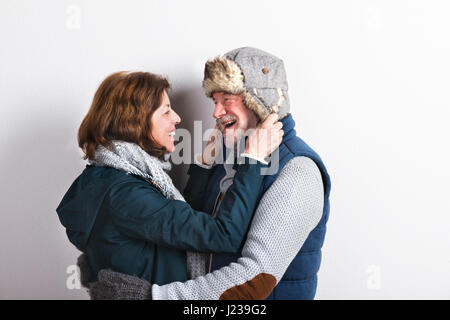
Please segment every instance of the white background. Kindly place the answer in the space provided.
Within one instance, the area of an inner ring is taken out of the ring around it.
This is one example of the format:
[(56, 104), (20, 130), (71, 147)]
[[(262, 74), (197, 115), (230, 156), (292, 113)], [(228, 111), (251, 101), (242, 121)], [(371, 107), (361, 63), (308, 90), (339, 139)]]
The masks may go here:
[[(212, 104), (202, 93), (201, 84), (204, 62), (209, 58), (241, 46), (253, 46), (275, 54), (285, 60), (290, 88), (291, 111), (297, 123), (297, 132), (323, 157), (332, 178), (331, 210), (316, 299), (450, 299), (449, 179), (450, 51), (450, 5), (448, 1), (234, 1), (110, 1), (45, 0), (35, 1), (2, 0), (0, 4), (0, 160), (0, 299), (88, 299), (85, 290), (70, 289), (70, 269), (79, 253), (69, 242), (54, 210), (68, 187), (84, 167), (75, 134), (100, 82), (110, 73), (121, 70), (142, 70), (167, 75), (172, 85), (171, 100), (184, 121), (180, 127), (191, 129), (194, 120), (203, 120), (204, 129), (211, 124)], [(173, 175), (178, 187), (184, 186), (186, 166), (173, 169)]]

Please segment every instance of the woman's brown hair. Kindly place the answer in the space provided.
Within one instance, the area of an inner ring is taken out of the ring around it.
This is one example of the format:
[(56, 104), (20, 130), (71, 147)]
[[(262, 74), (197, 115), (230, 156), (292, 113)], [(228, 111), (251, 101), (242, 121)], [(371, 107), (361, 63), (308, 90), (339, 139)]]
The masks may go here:
[(78, 133), (78, 144), (85, 154), (85, 159), (94, 160), (95, 149), (99, 144), (108, 147), (113, 140), (119, 140), (136, 143), (144, 150), (151, 155), (161, 158), (166, 152), (165, 148), (156, 143), (151, 135), (150, 119), (153, 113), (161, 104), (164, 91), (171, 87), (166, 78), (147, 72), (117, 72), (107, 77), (100, 85), (96, 92), (90, 108), (80, 126)]

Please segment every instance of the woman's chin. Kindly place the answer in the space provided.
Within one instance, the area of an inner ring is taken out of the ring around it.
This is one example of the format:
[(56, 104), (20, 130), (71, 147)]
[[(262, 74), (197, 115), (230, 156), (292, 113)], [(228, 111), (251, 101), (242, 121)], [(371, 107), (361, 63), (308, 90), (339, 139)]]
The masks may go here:
[(165, 146), (166, 149), (168, 153), (172, 153), (175, 149), (175, 146), (173, 145), (169, 145), (171, 146)]

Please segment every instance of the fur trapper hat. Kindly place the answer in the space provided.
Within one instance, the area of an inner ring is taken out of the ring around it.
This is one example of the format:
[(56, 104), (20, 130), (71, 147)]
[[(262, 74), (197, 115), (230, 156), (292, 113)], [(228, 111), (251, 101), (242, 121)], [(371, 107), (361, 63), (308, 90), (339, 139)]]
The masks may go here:
[(284, 118), (289, 112), (288, 85), (283, 61), (273, 55), (258, 49), (249, 47), (243, 47), (231, 51), (206, 62), (204, 73), (203, 87), (207, 96), (211, 98), (214, 92), (227, 92), (233, 94), (243, 94), (245, 105), (251, 110), (255, 112), (258, 117), (263, 120), (272, 112), (278, 113), (280, 119)]

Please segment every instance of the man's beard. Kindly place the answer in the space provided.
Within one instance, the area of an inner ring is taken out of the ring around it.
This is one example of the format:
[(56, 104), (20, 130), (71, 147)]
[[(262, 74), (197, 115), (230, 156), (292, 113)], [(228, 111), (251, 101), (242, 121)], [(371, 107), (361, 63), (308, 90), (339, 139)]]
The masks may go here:
[(226, 124), (228, 124), (234, 121), (234, 122), (238, 122), (238, 118), (236, 116), (230, 115), (225, 115), (225, 116), (219, 119), (216, 119), (216, 123), (218, 127), (219, 130), (223, 133), (226, 127)]
[(239, 125), (237, 116), (232, 115), (225, 115), (225, 116), (221, 118), (216, 120), (217, 126), (223, 136), (226, 148), (236, 150), (236, 143), (238, 140), (237, 134), (239, 137), (239, 128), (236, 130), (234, 130), (232, 135), (225, 135), (225, 131), (227, 127), (228, 126), (232, 127), (230, 126), (236, 125), (236, 123)]

